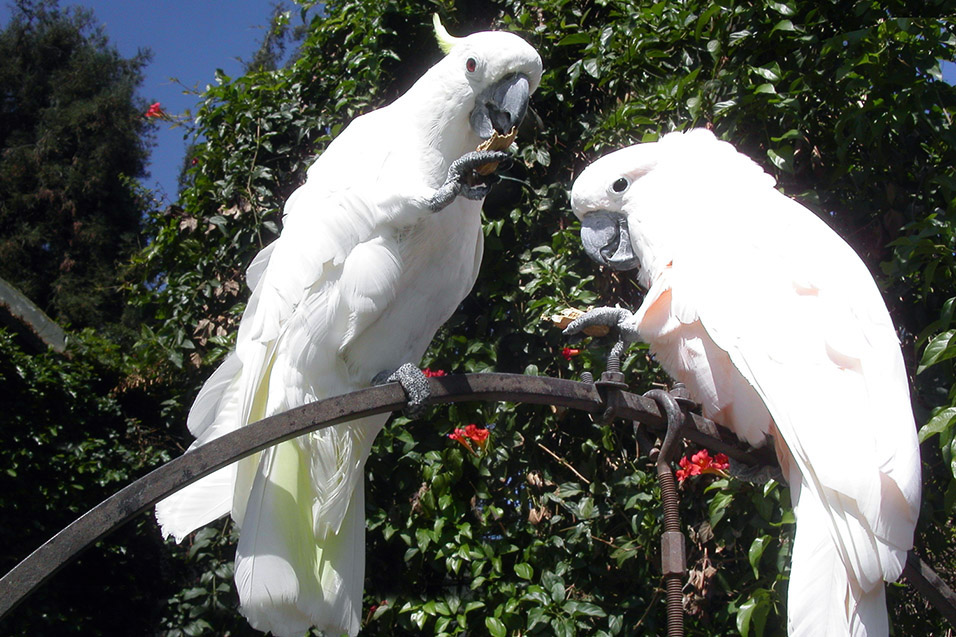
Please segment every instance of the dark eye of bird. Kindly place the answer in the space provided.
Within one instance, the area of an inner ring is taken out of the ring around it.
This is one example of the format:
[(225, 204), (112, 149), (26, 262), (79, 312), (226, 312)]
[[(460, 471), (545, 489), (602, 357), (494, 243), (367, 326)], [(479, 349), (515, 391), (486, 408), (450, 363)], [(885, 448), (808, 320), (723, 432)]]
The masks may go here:
[(474, 72), (477, 67), (477, 61), (473, 58), (468, 58), (466, 62), (466, 68), (468, 72)]
[(629, 185), (628, 179), (622, 177), (614, 181), (611, 187), (613, 191), (617, 193), (621, 193), (625, 191)]

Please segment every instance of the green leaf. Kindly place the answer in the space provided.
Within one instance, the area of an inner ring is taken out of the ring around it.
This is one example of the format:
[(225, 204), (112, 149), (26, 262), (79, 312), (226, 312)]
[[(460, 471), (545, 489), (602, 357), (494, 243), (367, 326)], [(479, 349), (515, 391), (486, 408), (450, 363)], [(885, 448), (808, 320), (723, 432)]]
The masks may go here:
[(522, 599), (534, 602), (540, 606), (546, 606), (550, 604), (551, 600), (541, 586), (532, 585), (534, 586), (529, 586)]
[(568, 600), (563, 606), (566, 612), (573, 615), (575, 614), (579, 614), (596, 617), (606, 617), (606, 612), (599, 606), (595, 604), (587, 602), (572, 600)]
[(552, 617), (550, 621), (553, 631), (554, 637), (572, 637), (575, 633), (574, 626), (572, 622), (562, 617)]
[(752, 596), (739, 606), (736, 618), (737, 629), (742, 637), (749, 637), (751, 624), (755, 631), (755, 637), (762, 637), (770, 608), (769, 595), (768, 591), (764, 589), (757, 589)]
[(593, 518), (596, 514), (596, 511), (593, 498), (587, 497), (580, 502), (577, 509), (577, 514), (579, 518), (584, 520)]
[(753, 67), (752, 71), (770, 82), (778, 82), (780, 79), (780, 70), (778, 65), (777, 68), (773, 69), (765, 67)]
[(933, 337), (927, 345), (922, 357), (917, 368), (917, 374), (920, 374), (928, 368), (943, 361), (956, 357), (956, 340), (953, 339), (956, 334), (956, 330), (949, 330)]
[(700, 39), (704, 27), (708, 22), (722, 7), (717, 3), (713, 3), (710, 7), (701, 14), (697, 21), (694, 35), (695, 39)]
[(586, 44), (592, 42), (592, 37), (590, 33), (586, 32), (576, 32), (565, 36), (562, 39), (558, 41), (557, 46), (565, 46), (582, 44)]
[(492, 637), (505, 637), (507, 633), (506, 625), (498, 618), (488, 616), (485, 620), (486, 627)]
[(741, 637), (749, 637), (751, 619), (757, 602), (752, 597), (739, 607), (736, 616), (736, 621), (737, 629)]
[(540, 606), (536, 606), (528, 610), (527, 630), (531, 630), (539, 623), (547, 621), (546, 612), (544, 608)]
[(530, 564), (526, 563), (517, 563), (514, 568), (516, 574), (523, 579), (527, 580), (531, 580), (533, 577), (533, 568)]
[(562, 581), (557, 581), (550, 587), (550, 591), (551, 599), (555, 602), (561, 602), (565, 600), (566, 596), (566, 588)]
[(427, 614), (421, 609), (411, 612), (410, 618), (413, 623), (417, 626), (419, 630), (422, 630), (424, 625), (427, 620)]
[(708, 506), (709, 512), (709, 520), (711, 527), (715, 527), (717, 523), (724, 515), (733, 498), (732, 494), (724, 492), (719, 492), (711, 500)]
[(771, 162), (779, 169), (785, 172), (792, 173), (794, 169), (793, 166), (793, 150), (786, 147), (782, 147), (776, 150), (768, 148), (767, 155)]
[(919, 431), (919, 442), (922, 443), (932, 436), (939, 434), (956, 422), (956, 406), (943, 409), (938, 412), (932, 417), (926, 423)]
[(759, 579), (759, 564), (761, 557), (771, 540), (771, 536), (767, 535), (764, 535), (754, 539), (748, 552), (748, 560), (753, 570), (755, 579)]
[(784, 19), (775, 24), (771, 30), (771, 34), (777, 31), (795, 31), (796, 29), (792, 21), (788, 19)]
[(791, 16), (795, 14), (795, 9), (788, 5), (784, 3), (772, 1), (768, 3), (770, 7), (783, 15)]

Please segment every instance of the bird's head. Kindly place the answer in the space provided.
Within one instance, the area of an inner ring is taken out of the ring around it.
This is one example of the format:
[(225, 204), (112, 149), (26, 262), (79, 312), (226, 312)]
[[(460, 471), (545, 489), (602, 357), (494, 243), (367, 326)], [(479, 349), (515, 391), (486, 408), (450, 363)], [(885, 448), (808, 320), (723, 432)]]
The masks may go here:
[(447, 56), (432, 69), (441, 75), (449, 89), (469, 111), (470, 126), (475, 135), (482, 139), (489, 139), (494, 131), (504, 135), (521, 122), (526, 112), (530, 96), (539, 85), (542, 73), (542, 60), (533, 47), (516, 35), (505, 32), (481, 32), (460, 38), (450, 36), (435, 15), (436, 38)]
[(656, 149), (653, 144), (640, 144), (622, 149), (604, 156), (589, 165), (574, 182), (571, 195), (572, 211), (582, 222), (581, 237), (583, 246), (589, 257), (598, 263), (620, 271), (633, 269), (640, 266), (640, 260), (632, 242), (631, 225), (639, 225), (639, 220), (630, 221), (631, 213), (637, 211), (635, 184), (643, 177), (654, 170), (657, 163)]
[(616, 270), (628, 270), (643, 266), (642, 278), (652, 277), (657, 266), (671, 261), (674, 242), (682, 240), (680, 233), (700, 228), (701, 215), (713, 209), (714, 199), (733, 200), (734, 193), (757, 188), (773, 188), (773, 179), (752, 161), (705, 128), (669, 133), (656, 142), (637, 144), (611, 153), (595, 161), (584, 170), (574, 183), (571, 195), (572, 210), (582, 223), (581, 237), (586, 253), (595, 261)]

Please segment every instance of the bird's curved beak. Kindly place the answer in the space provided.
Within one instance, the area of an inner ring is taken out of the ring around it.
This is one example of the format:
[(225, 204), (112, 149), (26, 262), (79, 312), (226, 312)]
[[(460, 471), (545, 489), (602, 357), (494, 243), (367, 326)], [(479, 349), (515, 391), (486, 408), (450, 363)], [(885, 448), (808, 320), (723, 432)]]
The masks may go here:
[(505, 77), (483, 91), (476, 97), (476, 104), (470, 115), (471, 127), (478, 137), (485, 139), (490, 138), (495, 130), (504, 136), (521, 122), (526, 112), (530, 97), (530, 85), (528, 77), (523, 74), (515, 73)]
[(586, 214), (582, 221), (581, 236), (583, 247), (590, 258), (598, 263), (619, 271), (631, 270), (639, 267), (640, 263), (633, 250), (629, 236), (627, 219), (624, 215), (604, 210), (599, 210)]

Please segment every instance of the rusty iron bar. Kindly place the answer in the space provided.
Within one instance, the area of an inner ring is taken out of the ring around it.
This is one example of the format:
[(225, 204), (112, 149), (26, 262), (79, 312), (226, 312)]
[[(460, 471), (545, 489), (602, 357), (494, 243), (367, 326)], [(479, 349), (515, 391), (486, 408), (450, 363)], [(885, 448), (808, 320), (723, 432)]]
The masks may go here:
[(656, 463), (663, 513), (663, 530), (661, 538), (661, 569), (665, 584), (667, 612), (667, 637), (684, 637), (683, 616), (683, 581), (686, 569), (684, 537), (680, 526), (677, 484), (671, 464), (679, 450), (679, 439), (685, 420), (686, 412), (682, 410), (675, 396), (663, 390), (655, 389), (644, 394), (645, 397), (652, 399), (666, 416), (667, 422), (665, 435), (660, 447)]
[[(365, 416), (399, 410), (405, 405), (406, 397), (398, 384), (390, 383), (315, 402), (268, 418), (214, 440), (169, 462), (124, 488), (83, 515), (41, 546), (0, 579), (0, 620), (30, 594), (86, 548), (165, 497), (208, 474), (250, 454), (306, 433)], [(472, 401), (502, 401), (552, 405), (595, 413), (604, 409), (603, 397), (593, 384), (547, 377), (489, 373), (447, 376), (429, 379), (431, 393), (430, 404)], [(612, 392), (617, 415), (660, 429), (666, 421), (652, 400), (622, 392)], [(743, 462), (756, 463), (757, 459), (741, 449), (726, 445), (732, 455)], [(713, 428), (713, 423), (696, 415), (695, 424)], [(726, 444), (714, 439), (714, 444)]]
[[(265, 419), (214, 440), (163, 465), (108, 498), (66, 527), (24, 559), (0, 579), (0, 619), (6, 616), (47, 580), (96, 542), (169, 495), (209, 474), (246, 456), (300, 435), (366, 416), (400, 410), (406, 405), (405, 395), (397, 384), (390, 383), (311, 403)], [(431, 394), (429, 404), (476, 401), (497, 402), (516, 402), (563, 407), (598, 414), (610, 409), (616, 418), (638, 422), (658, 431), (664, 431), (666, 419), (653, 400), (617, 389), (601, 394), (594, 384), (539, 376), (490, 373), (447, 376), (429, 379)], [(774, 459), (760, 451), (746, 450), (725, 431), (719, 431), (713, 422), (697, 414), (687, 413), (682, 435), (693, 442), (751, 465), (770, 464)], [(956, 599), (950, 594), (939, 598), (956, 617)], [(928, 566), (925, 571), (936, 576)]]
[(909, 551), (902, 575), (913, 587), (919, 593), (937, 609), (952, 625), (956, 628), (956, 593), (940, 578), (938, 574), (913, 551)]

